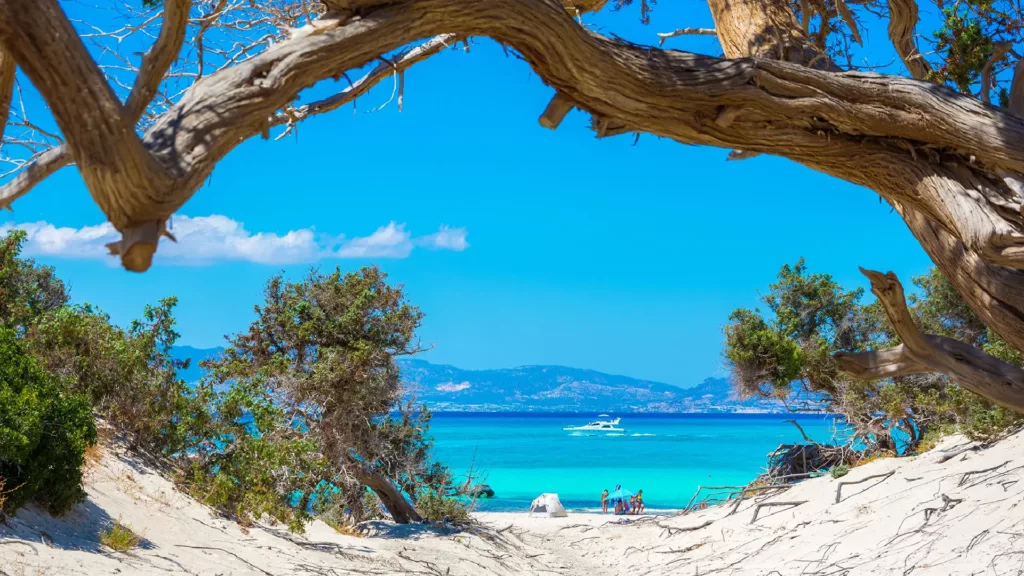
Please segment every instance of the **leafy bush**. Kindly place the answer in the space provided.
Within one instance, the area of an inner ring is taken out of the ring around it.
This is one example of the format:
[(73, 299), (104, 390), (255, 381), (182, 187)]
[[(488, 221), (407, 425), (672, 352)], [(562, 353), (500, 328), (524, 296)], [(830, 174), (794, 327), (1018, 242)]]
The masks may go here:
[(125, 552), (134, 548), (141, 543), (142, 537), (136, 533), (131, 527), (124, 523), (119, 519), (114, 522), (105, 530), (100, 533), (100, 543), (118, 552)]
[(829, 471), (830, 476), (835, 479), (841, 478), (849, 473), (849, 466), (844, 464), (832, 467)]
[(82, 468), (85, 449), (96, 441), (96, 431), (89, 403), (85, 396), (66, 393), (60, 381), (43, 371), (32, 357), (26, 354), (12, 329), (0, 327), (0, 475), (10, 487), (5, 504), (6, 511), (14, 511), (28, 501), (33, 500), (55, 514), (63, 513), (83, 498)]
[(464, 524), (470, 520), (470, 509), (466, 504), (456, 498), (448, 497), (432, 492), (420, 497), (416, 504), (416, 509), (424, 519), (433, 522), (440, 522), (445, 520), (453, 524)]
[[(854, 440), (866, 447), (867, 454), (913, 453), (933, 431), (951, 432), (957, 430), (975, 438), (992, 438), (1024, 423), (1023, 415), (996, 405), (960, 387), (942, 375), (914, 374), (872, 381), (849, 378), (839, 370), (833, 355), (837, 352), (857, 352), (889, 348), (899, 343), (879, 303), (861, 304), (863, 290), (846, 290), (826, 274), (810, 274), (802, 259), (794, 265), (784, 265), (762, 300), (768, 310), (736, 309), (725, 328), (726, 344), (725, 354), (732, 367), (734, 385), (740, 397), (760, 396), (782, 400), (789, 408), (816, 409), (841, 415), (852, 429)], [(919, 291), (907, 295), (908, 307), (923, 331), (963, 341), (1014, 364), (1022, 365), (1024, 358), (985, 326), (936, 268), (913, 280)], [(906, 441), (897, 447), (895, 432)]]
[(266, 284), (264, 302), (256, 308), (257, 318), (246, 332), (235, 336), (221, 357), (203, 364), (210, 370), (206, 387), (220, 391), (212, 437), (222, 438), (226, 448), (210, 448), (201, 473), (193, 474), (201, 482), (213, 482), (216, 474), (227, 474), (232, 481), (220, 480), (218, 506), (233, 507), (232, 514), (249, 514), (250, 504), (236, 491), (249, 492), (256, 486), (275, 486), (283, 501), (297, 492), (304, 494), (291, 513), (262, 499), (252, 512), (305, 515), (305, 502), (311, 501), (319, 490), (334, 488), (347, 523), (357, 523), (377, 513), (362, 498), (369, 488), (397, 522), (417, 521), (418, 513), (408, 501), (422, 491), (439, 488), (438, 481), (448, 477), (429, 461), (430, 440), (426, 433), (430, 413), (423, 408), (402, 400), (405, 392), (394, 357), (419, 352), (415, 334), (423, 314), (406, 301), (401, 286), (390, 286), (378, 268), (369, 267), (347, 274), (337, 269), (326, 275), (313, 271), (300, 282), (288, 282), (278, 275)]
[(206, 417), (206, 410), (177, 375), (177, 370), (187, 368), (188, 362), (175, 359), (170, 354), (178, 335), (174, 330), (173, 309), (177, 302), (174, 297), (161, 300), (157, 306), (146, 306), (141, 320), (134, 320), (127, 331), (113, 325), (107, 315), (89, 305), (66, 306), (42, 315), (28, 332), (25, 339), (30, 349), (51, 372), (65, 378), (70, 388), (89, 396), (98, 412), (136, 447), (157, 454), (170, 455), (183, 449), (187, 443), (187, 430), (195, 425), (190, 419)]

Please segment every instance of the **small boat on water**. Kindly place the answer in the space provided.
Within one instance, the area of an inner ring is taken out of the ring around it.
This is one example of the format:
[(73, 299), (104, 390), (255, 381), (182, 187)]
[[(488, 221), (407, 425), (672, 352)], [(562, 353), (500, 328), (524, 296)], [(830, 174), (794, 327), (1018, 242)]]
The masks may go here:
[(584, 431), (607, 432), (624, 432), (623, 428), (619, 427), (620, 418), (616, 418), (613, 420), (597, 420), (581, 426), (570, 426), (562, 428), (565, 431)]

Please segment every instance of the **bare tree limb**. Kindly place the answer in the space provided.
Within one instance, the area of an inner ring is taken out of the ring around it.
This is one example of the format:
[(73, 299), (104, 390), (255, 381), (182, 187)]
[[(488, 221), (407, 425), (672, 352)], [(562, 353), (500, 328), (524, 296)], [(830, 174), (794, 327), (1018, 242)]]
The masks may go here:
[[(110, 114), (109, 100), (83, 61), (72, 33), (62, 33), (54, 59), (44, 53), (57, 38), (42, 26), (65, 29), (65, 20), (54, 0), (34, 2), (26, 12), (16, 0), (0, 0), (0, 43), (16, 46), (33, 61), (23, 67), (52, 107), (91, 193), (118, 230), (162, 220), (179, 208), (204, 181), (219, 160), (242, 141), (267, 130), (274, 122), (289, 123), (286, 111), (299, 92), (324, 79), (360, 67), (421, 38), (441, 33), (488, 36), (517, 49), (547, 84), (599, 119), (606, 135), (625, 131), (650, 133), (683, 142), (782, 155), (820, 171), (871, 188), (900, 206), (905, 219), (924, 218), (915, 235), (934, 224), (988, 264), (1024, 268), (1024, 237), (1004, 215), (1017, 209), (983, 180), (996, 171), (1024, 172), (1024, 121), (965, 96), (899, 77), (828, 73), (790, 62), (753, 59), (723, 60), (675, 51), (652, 50), (603, 37), (580, 26), (560, 0), (399, 0), (361, 5), (359, 18), (321, 17), (315, 29), (276, 44), (274, 48), (205, 77), (153, 123), (139, 151), (124, 120)], [(758, 13), (760, 2), (745, 2), (744, 13), (729, 12), (716, 0), (712, 7), (720, 40), (726, 22), (740, 21), (723, 46), (727, 55), (773, 57), (781, 50), (793, 62), (803, 61), (807, 41), (786, 2), (773, 0), (771, 18), (756, 24), (741, 17)], [(955, 157), (952, 163), (917, 160), (914, 150), (940, 150)], [(722, 106), (745, 110), (727, 127), (713, 122)], [(782, 39), (752, 44), (746, 33), (766, 32), (766, 27), (784, 34)], [(82, 135), (95, 124), (95, 136)], [(23, 31), (41, 28), (29, 38)]]
[(769, 507), (785, 506), (792, 507), (798, 506), (808, 502), (806, 501), (789, 501), (787, 502), (764, 502), (760, 503), (755, 506), (753, 515), (749, 523), (752, 524), (756, 521), (762, 508)]
[(798, 430), (805, 441), (812, 444), (817, 444), (817, 442), (813, 441), (806, 433), (802, 427), (795, 419), (783, 421), (786, 423), (790, 423), (794, 425)]
[(383, 62), (338, 93), (329, 97), (276, 115), (272, 124), (277, 125), (285, 123), (292, 125), (311, 116), (332, 111), (353, 101), (367, 92), (379, 82), (397, 72), (402, 72), (411, 66), (428, 58), (455, 43), (458, 39), (455, 34), (442, 34), (422, 44), (397, 55), (388, 62)]
[(992, 85), (992, 71), (995, 65), (1004, 58), (1008, 52), (1012, 47), (1012, 42), (993, 42), (993, 52), (981, 71), (981, 85), (980, 100), (987, 104), (990, 104), (990, 92)]
[(61, 168), (72, 163), (72, 158), (66, 145), (60, 145), (41, 154), (29, 164), (10, 181), (0, 187), (0, 208), (4, 207), (9, 208), (14, 201), (28, 193), (33, 187)]
[(875, 379), (881, 374), (906, 374), (911, 362), (919, 365), (923, 372), (936, 372), (946, 376), (956, 383), (998, 404), (1024, 412), (1024, 370), (1001, 360), (967, 344), (946, 337), (924, 334), (918, 329), (906, 305), (902, 284), (892, 272), (884, 274), (861, 268), (862, 273), (870, 279), (872, 291), (882, 304), (890, 324), (903, 343), (900, 350), (870, 355), (844, 354), (836, 355), (842, 369), (857, 378)]
[(898, 376), (927, 372), (928, 368), (910, 358), (903, 345), (901, 344), (892, 348), (855, 353), (838, 352), (835, 356), (841, 370), (861, 380), (870, 380), (890, 378)]
[(684, 35), (708, 35), (717, 36), (717, 32), (715, 29), (707, 28), (681, 28), (672, 32), (662, 33), (658, 33), (659, 39), (659, 46), (663, 45), (665, 41), (669, 38)]
[(1011, 84), (1009, 103), (1008, 107), (1010, 112), (1018, 116), (1024, 116), (1024, 60), (1019, 60), (1015, 66)]
[[(842, 18), (849, 28), (855, 42), (860, 45), (863, 45), (862, 39), (856, 21), (852, 12), (843, 0), (836, 0), (836, 6)], [(822, 18), (827, 18), (824, 14)]]
[(571, 99), (561, 92), (557, 92), (551, 100), (542, 114), (539, 119), (540, 126), (551, 129), (556, 129), (560, 124), (564, 118), (572, 109), (575, 106)]
[[(163, 221), (167, 216), (154, 214), (151, 208), (161, 192), (174, 187), (174, 178), (148, 152), (134, 130), (134, 124), (124, 112), (123, 107), (56, 0), (40, 0), (28, 3), (11, 0), (0, 0), (0, 42), (9, 51), (45, 99), (66, 140), (73, 157), (93, 197), (115, 227), (123, 232), (147, 221)], [(122, 262), (128, 267), (137, 261), (148, 268), (148, 260), (131, 258), (135, 245), (126, 245), (122, 251)]]
[(16, 64), (13, 56), (0, 45), (0, 137), (1, 139), (8, 121), (13, 94), (16, 71)]
[(139, 72), (125, 106), (130, 119), (137, 122), (153, 99), (165, 74), (178, 57), (185, 39), (192, 0), (163, 0), (164, 9), (162, 25), (157, 40), (143, 57)]
[(838, 504), (841, 502), (841, 491), (843, 486), (859, 484), (874, 479), (882, 479), (883, 481), (895, 474), (895, 471), (888, 471), (890, 472), (867, 476), (858, 480), (852, 481), (842, 481), (837, 484), (835, 503)]
[(917, 79), (925, 79), (931, 71), (931, 67), (918, 50), (915, 40), (915, 31), (918, 20), (918, 8), (916, 0), (888, 0), (890, 19), (888, 27), (889, 36), (897, 52), (912, 76)]

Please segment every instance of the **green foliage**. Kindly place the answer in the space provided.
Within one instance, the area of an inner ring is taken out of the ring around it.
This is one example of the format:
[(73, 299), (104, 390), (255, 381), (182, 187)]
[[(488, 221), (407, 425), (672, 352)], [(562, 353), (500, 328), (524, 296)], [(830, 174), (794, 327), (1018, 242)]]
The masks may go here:
[(52, 268), (38, 265), (32, 260), (21, 257), (21, 252), (27, 237), (22, 230), (13, 230), (0, 240), (0, 325), (6, 325), (21, 333), (42, 314), (59, 308), (67, 303), (68, 295), (64, 284), (56, 277)]
[(0, 328), (0, 474), (9, 488), (5, 504), (7, 511), (15, 510), (31, 499), (54, 514), (61, 514), (83, 498), (82, 469), (85, 449), (96, 441), (96, 431), (88, 401), (84, 396), (66, 393), (61, 382), (41, 369), (35, 360), (25, 352), (11, 328)]
[(466, 504), (458, 499), (440, 494), (431, 492), (421, 497), (416, 503), (416, 509), (424, 519), (433, 522), (439, 522), (446, 521), (452, 524), (458, 525), (467, 523), (470, 518), (470, 509)]
[[(364, 501), (370, 478), (382, 479), (413, 500), (427, 487), (449, 478), (429, 462), (428, 411), (401, 401), (404, 392), (393, 357), (418, 351), (414, 334), (423, 314), (405, 301), (401, 287), (388, 286), (385, 275), (375, 268), (365, 268), (355, 273), (310, 274), (300, 282), (288, 282), (278, 275), (267, 283), (264, 302), (256, 307), (257, 319), (246, 332), (236, 336), (222, 356), (203, 365), (211, 370), (205, 388), (217, 391), (212, 429), (205, 437), (221, 438), (220, 443), (206, 444), (191, 477), (199, 493), (210, 493), (207, 501), (240, 517), (257, 517), (263, 512), (292, 525), (306, 514), (306, 502), (316, 499), (322, 514), (330, 502), (333, 523), (357, 522), (374, 512)], [(377, 494), (389, 511), (404, 503)], [(330, 499), (317, 496), (330, 492)]]
[(945, 59), (933, 72), (929, 79), (941, 83), (954, 85), (960, 91), (967, 94), (972, 94), (971, 88), (978, 80), (983, 68), (993, 53), (993, 40), (984, 32), (982, 19), (973, 12), (969, 4), (959, 4), (942, 9), (943, 25), (934, 35), (937, 42), (936, 50), (945, 54)]
[(835, 479), (841, 478), (849, 473), (849, 466), (842, 464), (844, 465), (833, 466), (829, 471), (830, 476)]
[[(898, 428), (909, 440), (908, 451), (912, 451), (933, 429), (957, 429), (974, 437), (992, 437), (1024, 422), (1019, 414), (995, 405), (936, 374), (917, 374), (873, 382), (850, 379), (840, 373), (833, 355), (838, 352), (854, 352), (892, 347), (898, 343), (878, 302), (861, 305), (861, 290), (846, 291), (827, 275), (809, 274), (802, 260), (793, 266), (784, 265), (763, 299), (768, 308), (768, 315), (756, 310), (736, 309), (725, 328), (726, 344), (725, 355), (732, 367), (735, 387), (740, 396), (761, 395), (841, 414), (870, 452), (891, 452), (896, 449), (891, 433)], [(924, 331), (967, 342), (1009, 362), (1021, 364), (1021, 355), (989, 330), (960, 297), (949, 281), (934, 268), (929, 274), (912, 279), (919, 291), (908, 295), (909, 307)]]
[(448, 501), (454, 492), (447, 468), (430, 462), (429, 411), (403, 400), (404, 393), (394, 356), (418, 352), (415, 333), (423, 315), (374, 267), (353, 273), (311, 274), (298, 283), (272, 277), (251, 329), (235, 337), (221, 358), (208, 362), (209, 376), (191, 390), (176, 374), (188, 364), (173, 358), (175, 297), (162, 300), (125, 329), (113, 325), (109, 317), (90, 305), (69, 305), (64, 287), (49, 271), (20, 256), (25, 235), (14, 232), (0, 244), (0, 293), (10, 296), (0, 307), (0, 325), (4, 325), (0, 372), (0, 476), (16, 487), (6, 501), (11, 510), (33, 498), (56, 512), (64, 511), (81, 496), (81, 467), (85, 447), (96, 440), (92, 408), (138, 451), (176, 463), (179, 479), (197, 498), (247, 523), (266, 517), (299, 531), (315, 509), (321, 513), (329, 503), (340, 525), (378, 515), (383, 504), (389, 511), (414, 514), (411, 502), (423, 499), (431, 514), (443, 509), (460, 518), (461, 508)]
[(65, 378), (72, 390), (88, 395), (98, 411), (136, 447), (159, 454), (173, 454), (186, 446), (186, 430), (196, 425), (191, 419), (207, 417), (205, 406), (194, 398), (183, 381), (177, 378), (177, 370), (187, 367), (187, 363), (171, 358), (171, 349), (178, 336), (174, 329), (173, 309), (177, 301), (174, 297), (161, 300), (157, 306), (146, 306), (142, 319), (134, 321), (126, 331), (111, 324), (109, 317), (89, 305), (65, 306), (42, 315), (28, 333), (26, 339), (30, 349), (50, 371)]
[(118, 552), (126, 552), (138, 546), (142, 542), (142, 537), (134, 532), (132, 528), (118, 519), (100, 533), (100, 543)]
[[(727, 344), (725, 354), (740, 382), (754, 384), (750, 386), (743, 386), (738, 389), (742, 397), (750, 397), (762, 393), (766, 395), (776, 395), (782, 398), (788, 397), (790, 383), (800, 378), (804, 368), (804, 355), (797, 342), (787, 336), (779, 329), (769, 325), (758, 312), (739, 308), (731, 314), (725, 332)], [(764, 384), (769, 386), (766, 391)]]

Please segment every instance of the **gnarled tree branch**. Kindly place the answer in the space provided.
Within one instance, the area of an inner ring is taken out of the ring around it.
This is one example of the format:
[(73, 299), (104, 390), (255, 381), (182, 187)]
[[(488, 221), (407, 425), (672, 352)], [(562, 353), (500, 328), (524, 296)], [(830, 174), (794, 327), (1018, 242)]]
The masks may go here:
[(906, 375), (928, 372), (928, 368), (912, 359), (907, 353), (904, 346), (900, 344), (892, 348), (855, 353), (837, 353), (835, 357), (841, 370), (860, 380), (872, 380), (889, 378)]
[[(162, 221), (167, 216), (152, 213), (153, 203), (163, 192), (174, 187), (174, 178), (146, 149), (134, 130), (134, 123), (124, 109), (56, 0), (39, 0), (27, 3), (11, 0), (0, 0), (0, 42), (15, 59), (45, 99), (67, 142), (70, 152), (94, 198), (115, 227), (122, 231), (149, 221)], [(138, 260), (127, 257), (132, 248), (128, 245), (121, 255), (126, 266)]]
[(0, 138), (2, 138), (9, 116), (11, 102), (12, 102), (16, 71), (16, 64), (12, 55), (0, 45)]
[(988, 354), (968, 344), (946, 337), (921, 333), (907, 308), (902, 284), (892, 272), (884, 273), (861, 269), (871, 282), (871, 290), (883, 305), (890, 324), (903, 343), (900, 347), (887, 351), (878, 351), (859, 354), (837, 354), (836, 359), (843, 370), (856, 378), (873, 379), (911, 373), (916, 367), (916, 372), (931, 372), (943, 374), (959, 385), (1003, 406), (1024, 412), (1024, 370)]
[(706, 28), (681, 28), (672, 32), (664, 33), (658, 33), (659, 39), (659, 46), (663, 45), (668, 38), (686, 35), (709, 35), (716, 36), (718, 32), (714, 29)]
[(995, 42), (993, 45), (993, 52), (981, 71), (981, 87), (980, 98), (983, 103), (990, 104), (990, 93), (992, 85), (992, 72), (995, 65), (1005, 57), (1007, 53), (1012, 47), (1011, 42)]
[(918, 50), (915, 39), (916, 26), (919, 19), (916, 0), (888, 0), (890, 16), (888, 30), (890, 39), (903, 62), (912, 76), (917, 79), (925, 79), (931, 70), (931, 67)]
[(0, 187), (0, 207), (9, 207), (14, 201), (28, 193), (31, 189), (59, 169), (72, 163), (72, 158), (66, 145), (61, 145), (42, 153), (11, 180)]
[(143, 56), (141, 65), (133, 87), (125, 104), (125, 108), (130, 118), (136, 123), (156, 94), (164, 75), (178, 57), (186, 36), (191, 0), (164, 0), (164, 9), (162, 25), (156, 41), (147, 53)]

